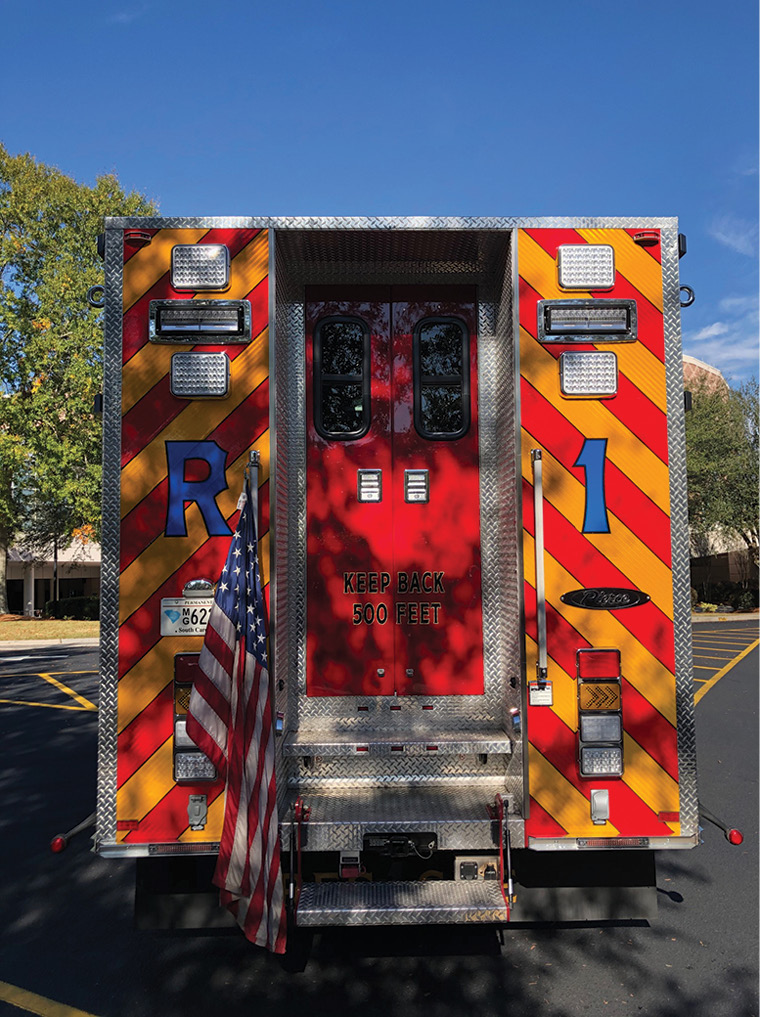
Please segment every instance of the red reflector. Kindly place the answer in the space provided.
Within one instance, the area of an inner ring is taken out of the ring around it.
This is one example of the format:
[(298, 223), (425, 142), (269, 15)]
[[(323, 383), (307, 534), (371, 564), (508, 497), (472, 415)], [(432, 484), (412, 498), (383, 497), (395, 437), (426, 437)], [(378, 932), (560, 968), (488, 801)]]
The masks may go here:
[(658, 819), (663, 822), (671, 823), (675, 823), (680, 821), (680, 812), (658, 812)]
[(404, 750), (404, 746), (402, 745), (394, 745), (392, 746), (391, 747), (391, 752), (403, 752)]
[(577, 676), (582, 679), (605, 678), (615, 678), (620, 676), (620, 651), (616, 649), (582, 649), (577, 651)]
[(438, 746), (436, 745), (426, 745), (426, 750), (430, 752), (434, 751), (438, 751)]
[(577, 843), (579, 848), (610, 848), (612, 849), (649, 847), (649, 838), (643, 837), (619, 837), (617, 838), (598, 838), (578, 839)]
[(359, 752), (368, 752), (369, 750), (369, 746), (363, 745), (365, 746), (356, 746), (356, 751)]
[(50, 844), (50, 848), (53, 853), (60, 853), (66, 849), (68, 842), (64, 836), (58, 835), (51, 840)]
[(340, 874), (342, 879), (347, 879), (358, 878), (360, 874), (360, 870), (358, 866), (342, 866)]
[(739, 830), (735, 829), (730, 829), (727, 834), (727, 838), (732, 845), (740, 845), (744, 840), (743, 835)]

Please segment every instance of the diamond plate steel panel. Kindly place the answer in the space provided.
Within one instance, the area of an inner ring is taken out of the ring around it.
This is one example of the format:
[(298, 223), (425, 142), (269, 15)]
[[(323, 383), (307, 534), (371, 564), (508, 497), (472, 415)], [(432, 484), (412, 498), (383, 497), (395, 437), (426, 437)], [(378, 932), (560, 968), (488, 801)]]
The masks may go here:
[(426, 882), (342, 883), (305, 884), (300, 897), (297, 915), (297, 926), (431, 924), (507, 922), (506, 907), (498, 881), (476, 882), (431, 880)]
[(676, 710), (678, 743), (681, 835), (685, 837), (697, 833), (699, 823), (696, 752), (696, 739), (693, 688), (688, 511), (686, 479), (686, 455), (683, 368), (681, 340), (678, 250), (678, 229), (676, 224), (662, 232), (663, 299), (665, 342), (666, 389), (668, 420), (668, 448), (670, 471), (671, 526), (676, 680)]
[(103, 395), (103, 473), (100, 606), (100, 676), (98, 770), (95, 848), (116, 841), (118, 639), (120, 504), (122, 313), (123, 256), (121, 231), (110, 228), (106, 232), (105, 281), (106, 296)]
[(355, 757), (358, 751), (365, 750), (372, 756), (431, 756), (434, 751), (441, 755), (482, 754), (510, 754), (512, 749), (512, 741), (503, 733), (482, 734), (477, 732), (458, 731), (454, 737), (449, 733), (432, 731), (419, 738), (417, 732), (401, 731), (392, 732), (328, 731), (306, 731), (302, 728), (286, 738), (283, 750), (286, 756), (316, 755), (338, 757)]
[[(302, 827), (303, 847), (307, 851), (336, 850), (362, 850), (364, 834), (386, 832), (401, 833), (428, 832), (437, 834), (439, 850), (488, 850), (498, 846), (498, 829), (488, 813), (488, 806), (493, 803), (496, 792), (505, 793), (503, 788), (483, 788), (470, 786), (456, 789), (400, 787), (383, 789), (354, 787), (335, 789), (329, 792), (311, 792), (303, 799), (311, 809), (310, 820)], [(284, 848), (290, 845), (290, 823), (284, 820), (281, 825)], [(296, 795), (291, 793), (291, 805)]]
[(279, 230), (449, 230), (508, 230), (518, 228), (573, 228), (578, 229), (625, 228), (654, 229), (676, 228), (677, 220), (672, 217), (401, 217), (287, 217), (255, 216), (251, 217), (165, 217), (110, 217), (106, 219), (106, 227), (118, 229), (137, 228), (151, 229), (170, 228), (267, 228)]

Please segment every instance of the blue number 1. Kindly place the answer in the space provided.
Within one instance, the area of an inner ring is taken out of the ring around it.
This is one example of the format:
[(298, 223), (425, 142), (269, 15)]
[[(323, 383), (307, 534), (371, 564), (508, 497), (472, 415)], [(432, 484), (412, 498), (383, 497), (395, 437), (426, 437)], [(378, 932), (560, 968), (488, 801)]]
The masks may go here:
[(584, 469), (586, 481), (585, 512), (582, 533), (610, 533), (605, 498), (604, 473), (607, 439), (585, 439), (581, 450), (574, 464)]

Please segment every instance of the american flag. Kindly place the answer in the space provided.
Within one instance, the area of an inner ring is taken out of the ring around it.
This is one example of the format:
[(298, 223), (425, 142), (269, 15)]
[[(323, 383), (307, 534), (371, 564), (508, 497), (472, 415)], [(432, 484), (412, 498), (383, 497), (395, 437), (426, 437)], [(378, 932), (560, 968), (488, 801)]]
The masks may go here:
[(273, 719), (266, 649), (266, 626), (256, 534), (258, 493), (247, 472), (239, 520), (217, 588), (189, 706), (187, 732), (226, 781), (225, 814), (214, 883), (220, 888), (221, 902), (228, 907), (249, 940), (276, 953), (285, 952), (286, 926), (275, 788)]

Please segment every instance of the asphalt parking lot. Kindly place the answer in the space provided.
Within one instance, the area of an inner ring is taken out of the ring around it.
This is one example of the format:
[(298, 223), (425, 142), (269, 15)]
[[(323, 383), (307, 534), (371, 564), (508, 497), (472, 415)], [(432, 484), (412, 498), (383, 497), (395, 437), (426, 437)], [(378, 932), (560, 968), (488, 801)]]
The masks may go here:
[(702, 847), (693, 851), (661, 853), (658, 860), (659, 915), (656, 922), (565, 926), (325, 930), (316, 934), (310, 961), (301, 974), (288, 973), (275, 958), (249, 945), (236, 930), (213, 933), (139, 932), (132, 926), (133, 862), (96, 858), (85, 835), (56, 857), (48, 850), (49, 839), (91, 813), (95, 799), (97, 698), (97, 649), (92, 647), (13, 648), (0, 652), (0, 726), (3, 748), (0, 823), (0, 1016), (32, 1012), (49, 1017), (188, 1017), (221, 1011), (228, 1017), (252, 1013), (319, 1016), (344, 1012), (434, 1017), (518, 1015), (649, 1014), (659, 1017), (757, 1017), (758, 760), (757, 755), (758, 623), (703, 621), (694, 626), (694, 672), (701, 801), (746, 835), (741, 847), (730, 847), (718, 829), (707, 826)]

